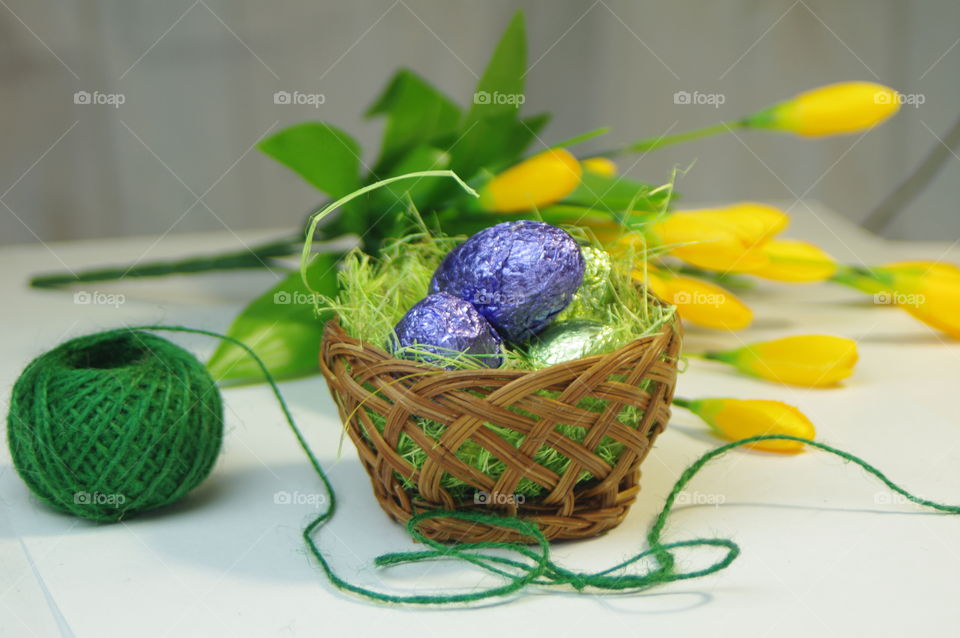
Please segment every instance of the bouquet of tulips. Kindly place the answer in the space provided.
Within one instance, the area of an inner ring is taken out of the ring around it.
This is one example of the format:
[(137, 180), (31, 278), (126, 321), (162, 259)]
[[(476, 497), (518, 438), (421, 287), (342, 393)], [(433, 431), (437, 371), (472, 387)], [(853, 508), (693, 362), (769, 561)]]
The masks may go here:
[[(634, 279), (676, 307), (683, 320), (708, 328), (737, 331), (752, 323), (752, 311), (725, 285), (731, 275), (787, 282), (833, 281), (876, 296), (881, 294), (923, 322), (954, 337), (960, 337), (960, 268), (942, 263), (906, 262), (867, 267), (840, 264), (816, 245), (777, 237), (790, 221), (786, 213), (771, 206), (747, 202), (712, 209), (676, 210), (673, 184), (653, 185), (619, 175), (614, 159), (737, 129), (759, 129), (810, 137), (850, 134), (878, 125), (896, 112), (900, 104), (894, 89), (868, 82), (839, 83), (810, 90), (740, 119), (673, 136), (645, 139), (582, 158), (574, 153), (578, 143), (609, 132), (601, 129), (549, 146), (539, 136), (550, 119), (548, 114), (522, 115), (517, 100), (481, 99), (487, 95), (522, 96), (527, 65), (524, 20), (519, 13), (508, 26), (477, 86), (472, 103), (464, 108), (410, 70), (399, 70), (365, 114), (385, 120), (383, 141), (372, 167), (361, 162), (361, 148), (349, 134), (325, 122), (306, 122), (283, 130), (260, 143), (259, 149), (297, 174), (331, 199), (338, 216), (311, 215), (302, 230), (243, 252), (66, 275), (39, 275), (31, 284), (48, 287), (83, 281), (228, 269), (289, 267), (283, 259), (299, 254), (310, 241), (355, 236), (366, 254), (376, 257), (385, 240), (427, 227), (431, 232), (462, 236), (507, 220), (531, 219), (584, 228), (610, 251), (632, 250), (637, 256)], [(338, 252), (314, 254), (302, 272), (292, 269), (279, 283), (252, 301), (234, 320), (228, 334), (250, 345), (279, 379), (318, 374), (317, 355), (325, 317), (316, 317), (313, 303), (289, 303), (315, 294), (336, 297)], [(732, 366), (741, 373), (782, 383), (813, 387), (833, 385), (852, 374), (857, 357), (855, 341), (825, 334), (790, 337), (721, 352), (687, 353)], [(721, 437), (732, 439), (777, 433), (813, 438), (813, 424), (795, 408), (775, 400), (677, 399), (675, 403), (699, 416)], [(217, 379), (235, 382), (258, 382), (262, 376), (240, 349), (225, 342), (207, 364)], [(795, 452), (802, 446), (789, 440), (757, 443), (770, 451)], [(451, 171), (480, 194), (476, 199), (450, 181), (433, 178)], [(398, 179), (415, 172), (417, 179)]]

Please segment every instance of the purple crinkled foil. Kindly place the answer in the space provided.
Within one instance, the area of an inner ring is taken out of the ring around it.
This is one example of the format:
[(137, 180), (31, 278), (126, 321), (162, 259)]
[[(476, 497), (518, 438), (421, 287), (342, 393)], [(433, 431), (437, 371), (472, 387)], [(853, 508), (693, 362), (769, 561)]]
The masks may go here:
[[(450, 369), (457, 366), (448, 360), (457, 358), (462, 355), (486, 355), (477, 357), (475, 361), (487, 367), (495, 368), (501, 365), (501, 348), (502, 340), (486, 319), (468, 302), (447, 293), (441, 292), (428, 296), (413, 306), (395, 326), (396, 341), (393, 349), (413, 347), (409, 352), (399, 351), (399, 355), (408, 358), (414, 358)], [(432, 357), (421, 352), (437, 353), (440, 357)]]
[(581, 251), (575, 240), (564, 230), (542, 222), (532, 221), (516, 221), (499, 224), (480, 231), (447, 255), (433, 276), (430, 286), (430, 292), (446, 292), (469, 302), (483, 315), (504, 338), (515, 343), (523, 343), (540, 331), (567, 306), (582, 282), (585, 266)]

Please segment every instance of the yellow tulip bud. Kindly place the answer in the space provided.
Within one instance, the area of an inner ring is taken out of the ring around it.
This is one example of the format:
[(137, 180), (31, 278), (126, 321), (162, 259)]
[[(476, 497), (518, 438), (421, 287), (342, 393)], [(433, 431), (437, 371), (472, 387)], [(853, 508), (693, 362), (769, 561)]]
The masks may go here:
[(744, 126), (754, 128), (767, 128), (788, 131), (799, 135), (812, 137), (854, 133), (874, 126), (886, 120), (898, 111), (901, 99), (895, 90), (880, 84), (868, 82), (843, 82), (812, 89), (746, 118), (741, 122)]
[(650, 290), (663, 300), (676, 306), (678, 314), (685, 320), (699, 326), (715, 329), (738, 330), (746, 327), (752, 322), (753, 314), (749, 307), (728, 291), (714, 284), (690, 277), (650, 270), (645, 275), (638, 270), (633, 273), (634, 280), (645, 281)]
[(789, 337), (753, 344), (733, 350), (705, 353), (705, 358), (726, 363), (745, 374), (781, 383), (809, 387), (821, 387), (830, 386), (852, 375), (858, 358), (856, 342), (846, 338), (823, 335), (806, 335)]
[(781, 210), (775, 207), (755, 202), (741, 202), (718, 208), (678, 211), (674, 214), (691, 215), (720, 227), (734, 232), (746, 242), (755, 244), (768, 240), (785, 229), (789, 223), (789, 216)]
[(768, 259), (768, 263), (749, 273), (765, 279), (788, 282), (813, 282), (826, 280), (833, 276), (837, 270), (837, 265), (833, 258), (817, 246), (804, 241), (794, 240), (774, 239), (763, 244), (762, 249)]
[(954, 265), (935, 262), (900, 262), (875, 269), (877, 275), (890, 281), (888, 289), (889, 300), (928, 325), (955, 338), (960, 338), (960, 268)]
[[(689, 401), (675, 399), (674, 403), (691, 411), (707, 423), (716, 435), (724, 439), (735, 441), (755, 436), (779, 434), (811, 439), (815, 436), (815, 427), (801, 411), (794, 407), (779, 401), (769, 400), (744, 400), (728, 398), (709, 398)], [(752, 443), (746, 446), (761, 450), (782, 453), (797, 453), (803, 451), (803, 443), (789, 440), (771, 440)]]
[(566, 149), (550, 149), (519, 163), (496, 176), (480, 189), (480, 203), (486, 210), (494, 212), (519, 212), (547, 206), (560, 200), (573, 191), (580, 182), (582, 171), (580, 163)]
[(673, 213), (651, 225), (651, 231), (661, 246), (669, 250), (670, 254), (700, 268), (728, 272), (744, 272), (759, 269), (768, 262), (761, 247), (764, 238), (760, 235), (748, 236), (744, 234), (744, 227), (731, 225), (725, 226), (719, 222), (715, 211), (701, 212), (694, 211)]
[(617, 175), (617, 166), (611, 159), (604, 157), (593, 157), (580, 161), (584, 171), (605, 177), (613, 177)]

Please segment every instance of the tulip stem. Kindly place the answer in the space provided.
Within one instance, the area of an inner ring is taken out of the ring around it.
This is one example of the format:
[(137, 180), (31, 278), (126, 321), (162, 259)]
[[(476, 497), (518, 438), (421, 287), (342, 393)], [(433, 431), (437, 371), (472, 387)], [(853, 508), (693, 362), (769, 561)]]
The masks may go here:
[(831, 281), (851, 287), (860, 291), (872, 294), (886, 290), (887, 286), (882, 275), (868, 268), (848, 265), (840, 265), (836, 273), (831, 277)]
[(725, 363), (731, 363), (728, 359), (726, 351), (718, 351), (692, 352), (684, 351), (683, 355), (688, 358), (695, 358), (703, 360), (720, 362)]
[(731, 353), (731, 351), (707, 351), (698, 355), (705, 360), (707, 360), (733, 365), (734, 361), (735, 353)]
[(737, 129), (746, 127), (746, 120), (738, 120), (729, 122), (724, 122), (706, 127), (669, 136), (662, 136), (643, 139), (622, 147), (599, 153), (591, 153), (591, 156), (599, 156), (610, 157), (632, 153), (647, 152), (679, 143), (702, 138), (731, 131)]
[(37, 288), (52, 288), (77, 283), (86, 283), (144, 277), (160, 277), (172, 274), (191, 274), (206, 271), (268, 268), (276, 266), (275, 259), (295, 255), (299, 250), (299, 240), (292, 238), (275, 241), (238, 251), (212, 256), (205, 256), (176, 260), (144, 263), (128, 266), (100, 268), (76, 272), (59, 273), (35, 276), (29, 281), (30, 286)]
[(678, 397), (674, 397), (672, 401), (673, 405), (686, 409), (690, 409), (691, 402), (690, 400)]

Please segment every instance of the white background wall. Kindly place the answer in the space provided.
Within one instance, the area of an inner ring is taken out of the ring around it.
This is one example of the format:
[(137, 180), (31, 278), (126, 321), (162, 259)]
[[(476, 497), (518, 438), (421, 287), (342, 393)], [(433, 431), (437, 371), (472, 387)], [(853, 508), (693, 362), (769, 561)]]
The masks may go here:
[[(408, 65), (465, 102), (500, 32), (516, 9), (524, 8), (528, 20), (531, 65), (526, 113), (549, 110), (557, 115), (543, 138), (550, 143), (602, 125), (615, 127), (604, 145), (731, 119), (807, 88), (836, 80), (875, 80), (926, 99), (921, 108), (904, 108), (893, 121), (867, 135), (814, 141), (757, 132), (713, 139), (658, 152), (630, 167), (630, 174), (655, 183), (666, 179), (674, 165), (697, 162), (679, 186), (688, 201), (819, 199), (852, 219), (861, 220), (934, 144), (960, 112), (960, 4), (954, 0), (674, 0), (668, 1), (586, 0), (542, 1), (388, 0), (254, 2), (234, 0), (102, 1), (2, 0), (0, 14), (0, 243), (296, 224), (319, 199), (315, 191), (250, 147), (265, 133), (304, 119), (320, 118), (352, 132), (373, 153), (380, 127), (360, 115), (395, 68)], [(960, 238), (960, 162), (954, 156), (936, 182), (888, 231), (893, 237)], [(327, 102), (319, 109), (273, 104), (277, 89), (324, 93)], [(122, 107), (74, 105), (75, 90), (124, 94)], [(676, 106), (672, 95), (679, 90), (723, 93), (725, 104)]]

